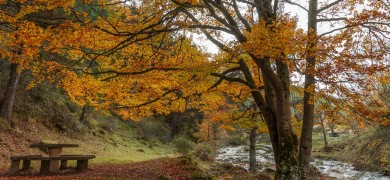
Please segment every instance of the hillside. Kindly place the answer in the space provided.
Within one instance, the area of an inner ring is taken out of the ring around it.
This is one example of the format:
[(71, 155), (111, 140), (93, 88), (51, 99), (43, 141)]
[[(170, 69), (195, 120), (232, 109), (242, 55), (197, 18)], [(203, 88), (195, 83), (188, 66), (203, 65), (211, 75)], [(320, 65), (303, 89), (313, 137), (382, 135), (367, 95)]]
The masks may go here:
[(125, 123), (118, 121), (111, 122), (116, 126), (111, 132), (101, 129), (98, 132), (94, 131), (89, 131), (70, 134), (61, 132), (46, 127), (38, 123), (31, 123), (24, 127), (18, 127), (11, 131), (5, 132), (0, 132), (1, 139), (0, 140), (0, 160), (1, 168), (5, 169), (9, 167), (10, 163), (9, 159), (10, 155), (28, 154), (40, 154), (45, 153), (38, 149), (28, 147), (30, 143), (35, 143), (49, 141), (53, 141), (63, 143), (75, 143), (81, 146), (78, 148), (64, 148), (63, 152), (67, 154), (94, 154), (98, 157), (90, 162), (94, 164), (119, 163), (128, 163), (170, 156), (174, 154), (174, 149), (167, 145), (158, 142), (138, 141), (134, 132), (131, 128), (126, 127)]
[[(83, 109), (71, 102), (63, 92), (55, 87), (54, 84), (44, 83), (30, 89), (25, 89), (30, 81), (28, 73), (24, 73), (21, 79), (15, 100), (14, 111), (14, 129), (7, 129), (7, 125), (1, 123), (0, 140), (0, 168), (3, 169), (9, 168), (10, 162), (9, 158), (11, 155), (28, 154), (43, 154), (41, 150), (27, 147), (32, 143), (45, 142), (74, 143), (79, 144), (80, 148), (64, 148), (63, 153), (82, 154), (95, 154), (98, 158), (92, 160), (91, 164), (120, 163), (126, 163), (153, 159), (161, 157), (172, 156), (175, 152), (171, 145), (162, 143), (152, 138), (145, 139), (139, 122), (123, 121), (118, 118), (95, 111), (89, 107), (82, 122), (80, 118)], [(1, 76), (0, 89), (4, 89), (8, 72), (0, 72)], [(5, 66), (5, 62), (0, 65)]]

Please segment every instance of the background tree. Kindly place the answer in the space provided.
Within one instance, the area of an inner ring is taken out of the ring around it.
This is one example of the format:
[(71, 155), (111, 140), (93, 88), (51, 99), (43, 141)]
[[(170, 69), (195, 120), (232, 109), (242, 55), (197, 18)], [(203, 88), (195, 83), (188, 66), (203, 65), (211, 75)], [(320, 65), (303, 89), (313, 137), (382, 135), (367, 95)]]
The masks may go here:
[(7, 86), (0, 104), (0, 117), (11, 123), (12, 117), (12, 113), (16, 90), (21, 73), (25, 69), (40, 58), (42, 58), (40, 53), (41, 51), (42, 43), (48, 40), (45, 30), (49, 25), (55, 25), (61, 22), (64, 9), (69, 8), (75, 1), (60, 2), (58, 1), (42, 1), (36, 2), (14, 1), (0, 1), (0, 14), (1, 18), (0, 27), (1, 49), (0, 51), (2, 59), (10, 62), (10, 74)]

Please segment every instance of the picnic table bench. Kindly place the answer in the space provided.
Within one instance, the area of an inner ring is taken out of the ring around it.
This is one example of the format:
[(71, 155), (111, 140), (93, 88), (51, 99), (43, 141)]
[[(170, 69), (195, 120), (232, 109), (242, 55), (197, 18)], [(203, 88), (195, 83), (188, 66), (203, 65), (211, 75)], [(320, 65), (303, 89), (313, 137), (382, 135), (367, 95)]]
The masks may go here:
[[(48, 148), (49, 156), (35, 155), (31, 155), (11, 156), (10, 158), (11, 160), (10, 173), (13, 174), (21, 170), (27, 170), (30, 168), (32, 160), (36, 160), (40, 161), (40, 173), (45, 174), (51, 172), (57, 172), (60, 170), (64, 170), (68, 168), (68, 161), (73, 160), (77, 161), (76, 171), (81, 172), (88, 168), (88, 160), (95, 158), (95, 155), (61, 155), (62, 147), (78, 147), (78, 144), (31, 144), (30, 147), (44, 148)], [(23, 161), (22, 169), (20, 169), (20, 162)]]
[[(40, 160), (41, 162), (40, 169), (40, 173), (42, 174), (46, 174), (50, 172), (50, 162), (53, 160), (60, 160), (61, 162), (60, 170), (64, 170), (68, 168), (68, 161), (71, 160), (77, 160), (76, 171), (81, 172), (88, 168), (88, 160), (96, 157), (93, 155), (62, 155), (58, 157), (45, 157), (41, 155), (32, 155), (30, 156), (11, 156), (11, 167), (10, 171), (12, 175), (20, 170), (28, 170), (30, 167), (32, 159), (33, 160)], [(23, 159), (23, 164), (22, 169), (19, 169), (20, 165), (20, 161), (22, 161)]]

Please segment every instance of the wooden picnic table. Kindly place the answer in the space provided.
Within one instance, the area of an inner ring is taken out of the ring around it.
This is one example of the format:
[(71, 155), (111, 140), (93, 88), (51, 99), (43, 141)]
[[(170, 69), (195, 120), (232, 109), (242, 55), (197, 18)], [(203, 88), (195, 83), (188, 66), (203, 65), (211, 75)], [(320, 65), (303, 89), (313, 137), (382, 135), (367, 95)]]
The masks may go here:
[[(47, 148), (48, 150), (49, 157), (60, 157), (62, 152), (62, 149), (65, 148), (75, 147), (79, 147), (79, 145), (77, 144), (55, 144), (43, 143), (40, 143), (36, 144), (30, 144), (30, 148)], [(51, 160), (50, 162), (50, 166), (49, 171), (52, 172), (59, 172), (60, 162), (59, 160)]]

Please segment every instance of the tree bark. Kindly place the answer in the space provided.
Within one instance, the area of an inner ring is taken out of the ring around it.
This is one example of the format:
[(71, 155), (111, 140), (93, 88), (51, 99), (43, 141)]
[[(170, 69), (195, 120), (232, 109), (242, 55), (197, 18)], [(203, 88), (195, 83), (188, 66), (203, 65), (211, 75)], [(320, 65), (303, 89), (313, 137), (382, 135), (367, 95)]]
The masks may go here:
[[(290, 99), (290, 83), (288, 65), (281, 61), (277, 64), (278, 72), (278, 76), (279, 82), (271, 82), (271, 80), (266, 73), (262, 72), (265, 92), (263, 97), (259, 90), (252, 90), (251, 93), (257, 105), (261, 111), (267, 124), (274, 153), (276, 169), (275, 179), (298, 179), (298, 141), (297, 137), (293, 131), (291, 120)], [(250, 73), (249, 69), (243, 61), (239, 62), (246, 80), (250, 83), (254, 84), (253, 78)], [(262, 64), (263, 67), (270, 68), (269, 60), (264, 60)]]
[(290, 106), (291, 102), (290, 93), (290, 87), (289, 70), (287, 64), (281, 60), (276, 60), (277, 70), (277, 74), (281, 82), (281, 88), (279, 91), (275, 91), (277, 112), (276, 114), (279, 145), (279, 150), (278, 154), (279, 164), (280, 167), (276, 169), (276, 179), (298, 179), (298, 140), (296, 135), (293, 130), (291, 118), (291, 110)]
[(80, 122), (84, 122), (86, 120), (87, 106), (88, 105), (84, 105), (82, 109), (82, 110), (79, 120)]
[(308, 35), (309, 39), (308, 44), (308, 56), (306, 60), (305, 80), (304, 91), (303, 123), (301, 136), (299, 150), (299, 154), (298, 158), (299, 162), (299, 179), (307, 179), (312, 147), (312, 137), (314, 116), (315, 86), (315, 66), (316, 60), (315, 53), (316, 55), (317, 33), (317, 0), (309, 0), (308, 26)]
[(250, 162), (249, 171), (252, 172), (256, 172), (256, 148), (257, 132), (257, 127), (253, 127), (250, 132), (250, 136), (249, 153), (249, 158)]
[(325, 127), (323, 121), (325, 120), (321, 118), (321, 121), (320, 119), (323, 134), (324, 142), (324, 149), (327, 150), (328, 149), (328, 145), (326, 133)]
[(12, 63), (11, 65), (10, 72), (10, 77), (1, 103), (0, 112), (0, 116), (11, 124), (12, 124), (12, 115), (14, 102), (16, 91), (16, 90), (20, 76), (20, 72), (17, 71), (18, 66), (16, 63)]

